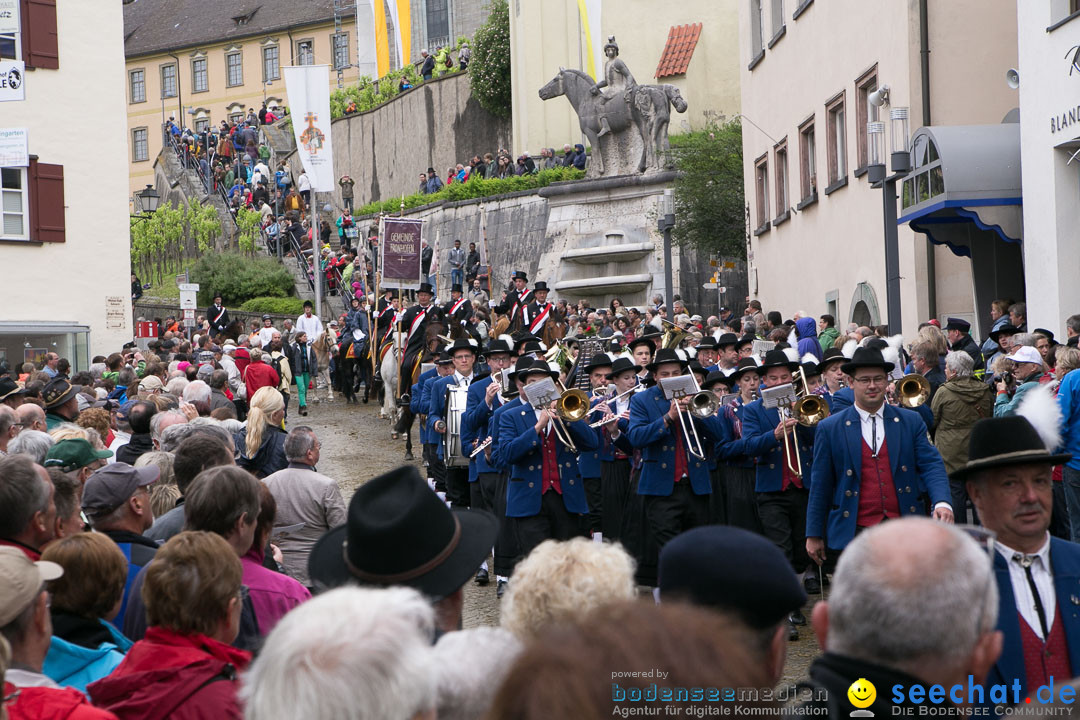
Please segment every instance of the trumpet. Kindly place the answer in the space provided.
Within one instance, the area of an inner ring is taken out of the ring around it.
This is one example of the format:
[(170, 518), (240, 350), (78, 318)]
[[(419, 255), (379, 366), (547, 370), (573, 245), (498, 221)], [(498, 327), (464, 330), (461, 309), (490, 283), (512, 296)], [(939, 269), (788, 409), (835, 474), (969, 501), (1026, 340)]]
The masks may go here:
[(923, 375), (916, 373), (911, 373), (900, 379), (896, 384), (895, 393), (897, 404), (908, 409), (914, 409), (926, 403), (929, 399), (931, 392), (931, 387), (928, 381)]
[(492, 444), (493, 438), (489, 436), (474, 449), (469, 455), (470, 459), (476, 457)]

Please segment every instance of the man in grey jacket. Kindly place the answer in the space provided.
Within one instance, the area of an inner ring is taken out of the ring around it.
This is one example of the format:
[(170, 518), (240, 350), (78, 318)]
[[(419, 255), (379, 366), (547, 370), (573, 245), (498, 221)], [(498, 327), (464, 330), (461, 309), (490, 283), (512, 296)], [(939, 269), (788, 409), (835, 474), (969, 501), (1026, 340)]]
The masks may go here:
[(466, 256), (465, 251), (461, 248), (461, 244), (460, 240), (454, 240), (454, 246), (449, 252), (448, 257), (448, 261), (451, 271), (451, 285), (464, 285), (464, 268), (466, 260)]

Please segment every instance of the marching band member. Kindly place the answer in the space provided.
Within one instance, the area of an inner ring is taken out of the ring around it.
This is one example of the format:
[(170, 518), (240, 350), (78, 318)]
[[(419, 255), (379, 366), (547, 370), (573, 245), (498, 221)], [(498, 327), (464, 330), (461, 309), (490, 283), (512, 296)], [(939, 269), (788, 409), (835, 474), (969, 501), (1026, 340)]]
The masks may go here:
[(429, 453), (430, 440), (426, 419), (426, 406), (422, 401), (426, 384), (433, 378), (441, 377), (439, 370), (440, 366), (436, 363), (434, 367), (420, 374), (410, 389), (410, 411), (417, 417), (419, 428), (418, 433), (422, 451), (422, 459), (428, 470), (429, 483), (434, 484), (433, 465)]
[(546, 282), (539, 281), (534, 284), (533, 293), (535, 300), (524, 309), (524, 326), (531, 335), (539, 338), (550, 346), (559, 337), (558, 326), (565, 320), (552, 303), (547, 300), (549, 291)]
[[(574, 453), (558, 438), (553, 424), (559, 420), (551, 408), (537, 408), (524, 404), (499, 416), (500, 456), (511, 467), (506, 514), (518, 540), (520, 552), (525, 556), (546, 539), (566, 540), (581, 534), (582, 516), (589, 511)], [(584, 420), (563, 423), (578, 451), (594, 450), (599, 445), (597, 436)], [(540, 361), (518, 369), (517, 374), (525, 389), (546, 377), (557, 378), (558, 372)]]
[(742, 423), (746, 406), (756, 400), (760, 381), (757, 360), (753, 357), (741, 358), (730, 378), (737, 395), (720, 413), (726, 440), (718, 445), (719, 469), (721, 479), (725, 487), (726, 524), (761, 534), (762, 529), (755, 492), (756, 477), (755, 458), (746, 452), (746, 440)]
[(683, 411), (682, 422), (693, 423), (704, 448), (722, 438), (716, 417), (702, 420), (684, 411), (692, 398), (688, 396), (673, 403), (666, 398), (658, 381), (683, 375), (687, 369), (687, 361), (679, 350), (661, 348), (648, 368), (658, 384), (646, 391), (635, 394), (631, 400), (628, 438), (632, 446), (640, 450), (643, 461), (638, 493), (643, 496), (648, 529), (658, 548), (683, 531), (708, 522), (708, 499), (711, 489), (706, 461), (689, 453), (680, 423), (680, 407)]
[(705, 335), (698, 343), (696, 347), (697, 352), (695, 359), (710, 372), (716, 369), (718, 353), (716, 344), (717, 338), (711, 335)]
[(615, 389), (613, 399), (607, 401), (601, 418), (610, 420), (602, 426), (602, 445), (600, 451), (601, 471), (601, 530), (603, 538), (617, 542), (622, 537), (624, 516), (630, 499), (631, 466), (634, 450), (627, 436), (629, 425), (629, 408), (632, 394), (623, 394), (639, 386), (637, 375), (639, 368), (630, 357), (623, 356), (614, 360), (609, 371), (608, 379)]
[[(738, 337), (733, 333), (725, 333), (720, 335), (716, 340), (717, 356), (716, 369), (728, 374), (735, 370), (741, 356), (739, 350), (740, 342)], [(750, 345), (752, 350), (752, 341)]]
[[(490, 342), (485, 353), (490, 374), (470, 384), (465, 414), (462, 419), (461, 438), (462, 451), (470, 456), (469, 473), (470, 504), (472, 508), (494, 512), (499, 470), (489, 462), (490, 449), (471, 456), (477, 446), (489, 436), (488, 423), (495, 410), (507, 401), (502, 397), (501, 375), (504, 369), (510, 367), (512, 356), (512, 340), (506, 335)], [(489, 569), (485, 560), (476, 576), (476, 582), (481, 585), (487, 585), (489, 581)]]
[(824, 395), (824, 389), (822, 375), (817, 358), (811, 353), (805, 353), (801, 359), (800, 364), (802, 375), (806, 382), (805, 388), (809, 394)]
[(840, 348), (833, 347), (824, 351), (822, 359), (818, 366), (820, 369), (825, 391), (824, 395), (829, 403), (831, 410), (833, 403), (833, 396), (845, 386), (844, 376), (841, 367), (847, 360)]
[(533, 300), (532, 292), (527, 288), (528, 280), (527, 274), (523, 271), (514, 271), (512, 278), (515, 288), (507, 294), (503, 302), (494, 308), (495, 312), (506, 316), (509, 321), (509, 333), (515, 334), (525, 328), (525, 312), (527, 307)]
[(875, 348), (858, 348), (842, 370), (852, 381), (854, 405), (831, 415), (818, 424), (809, 505), (806, 511), (806, 552), (819, 564), (825, 562), (827, 549), (839, 553), (863, 529), (905, 514), (926, 514), (921, 495), (928, 494), (933, 505), (933, 517), (946, 522), (953, 522), (950, 487), (942, 458), (927, 438), (927, 429), (919, 414), (885, 404), (885, 391), (894, 365), (883, 358), (881, 351)]
[[(596, 449), (579, 452), (578, 465), (588, 504), (587, 529), (591, 537), (602, 532), (603, 505), (601, 472), (602, 428), (591, 428), (599, 440)], [(590, 386), (590, 411), (605, 401), (608, 379), (612, 366), (612, 359), (605, 353), (598, 353), (591, 358), (583, 370), (587, 375)], [(589, 414), (585, 419), (588, 424), (600, 418), (600, 410)]]
[(756, 338), (753, 334), (748, 333), (740, 337), (736, 343), (735, 348), (739, 358), (743, 358), (750, 357), (754, 354), (753, 349), (753, 345)]
[(628, 344), (627, 348), (631, 354), (634, 362), (638, 368), (638, 382), (645, 382), (649, 377), (647, 366), (652, 362), (652, 358), (656, 348), (656, 339), (660, 333), (653, 328), (654, 332), (648, 333), (648, 329), (654, 327), (650, 325), (641, 334)]
[[(441, 437), (434, 431), (432, 418), (426, 413), (430, 405), (432, 385), (437, 381), (454, 373), (453, 359), (443, 350), (435, 358), (436, 372), (434, 376), (429, 375), (427, 379), (414, 385), (414, 391), (419, 387), (419, 401), (415, 409), (411, 408), (419, 416), (424, 440), (424, 451), (435, 490), (442, 494), (442, 499), (446, 499), (447, 488), (446, 481), (446, 469), (438, 453), (438, 447)], [(412, 397), (418, 397), (415, 393)]]
[[(725, 524), (727, 515), (726, 502), (726, 487), (722, 475), (722, 470), (716, 448), (729, 438), (726, 433), (718, 444), (709, 447), (708, 466), (712, 490), (709, 500), (709, 515), (711, 524)], [(708, 391), (714, 394), (718, 402), (722, 401), (724, 397), (730, 393), (730, 380), (721, 370), (712, 370), (699, 384), (703, 391)], [(727, 429), (720, 415), (724, 412), (724, 407), (718, 407), (717, 416), (721, 428)]]
[[(746, 454), (756, 457), (756, 473), (755, 488), (759, 513), (764, 535), (772, 541), (786, 554), (796, 574), (804, 574), (810, 566), (805, 547), (806, 513), (815, 428), (800, 426), (794, 416), (781, 420), (778, 408), (764, 408), (763, 400), (759, 398), (745, 407), (742, 425)], [(799, 367), (794, 349), (790, 356), (782, 350), (770, 350), (758, 370), (766, 389), (792, 383), (792, 373)], [(798, 639), (797, 625), (804, 625), (806, 621), (800, 610), (789, 615), (789, 639)], [(803, 580), (808, 592), (820, 592), (817, 578), (809, 577)]]
[[(439, 460), (445, 464), (445, 439), (447, 431), (447, 391), (451, 386), (468, 388), (474, 377), (473, 369), (479, 354), (479, 347), (477, 342), (471, 338), (459, 338), (446, 349), (453, 362), (454, 373), (430, 383), (428, 417), (435, 434), (437, 444), (436, 451)], [(470, 507), (469, 470), (464, 467), (446, 467), (447, 498), (453, 507)]]

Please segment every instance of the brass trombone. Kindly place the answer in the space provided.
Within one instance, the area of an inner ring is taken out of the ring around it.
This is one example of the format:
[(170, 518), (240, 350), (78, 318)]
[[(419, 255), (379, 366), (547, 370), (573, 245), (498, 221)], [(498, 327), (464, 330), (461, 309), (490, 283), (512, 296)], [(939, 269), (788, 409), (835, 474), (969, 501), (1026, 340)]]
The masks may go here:
[[(796, 386), (796, 401), (789, 407), (782, 406), (778, 407), (781, 424), (790, 418), (795, 418), (800, 426), (813, 427), (822, 420), (829, 416), (830, 412), (826, 401), (822, 396), (811, 394), (804, 372), (799, 368), (792, 376), (792, 383), (801, 383), (801, 389)], [(783, 438), (786, 465), (788, 470), (797, 477), (802, 477), (801, 462), (801, 455), (798, 438), (794, 436), (789, 439), (789, 431), (784, 427)], [(794, 446), (794, 468), (792, 465), (791, 450)]]
[(583, 391), (575, 388), (567, 389), (559, 381), (559, 386), (562, 390), (560, 397), (555, 401), (554, 411), (556, 416), (553, 422), (556, 434), (572, 453), (578, 452), (575, 444), (572, 439), (567, 423), (574, 422), (582, 419), (589, 414), (590, 406), (589, 396)]
[(689, 412), (700, 419), (706, 419), (714, 415), (720, 407), (720, 401), (712, 391), (703, 391), (692, 396), (689, 408)]
[[(670, 402), (677, 403), (677, 411), (686, 450), (690, 455), (702, 460), (706, 459), (706, 451), (696, 429), (693, 419), (696, 415), (692, 414), (695, 407), (703, 406), (702, 401), (697, 399), (706, 393), (696, 392), (692, 394), (681, 389), (673, 391)], [(691, 397), (690, 409), (684, 409), (680, 402), (681, 398)]]

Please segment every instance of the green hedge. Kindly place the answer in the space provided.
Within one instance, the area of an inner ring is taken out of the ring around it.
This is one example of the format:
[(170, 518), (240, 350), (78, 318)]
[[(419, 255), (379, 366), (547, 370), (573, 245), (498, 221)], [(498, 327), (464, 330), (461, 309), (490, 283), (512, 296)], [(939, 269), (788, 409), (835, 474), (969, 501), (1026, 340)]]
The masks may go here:
[(299, 298), (267, 297), (257, 297), (246, 301), (239, 308), (242, 312), (275, 314), (297, 316), (303, 313), (303, 300)]
[(201, 258), (190, 271), (189, 276), (192, 282), (200, 284), (199, 303), (208, 305), (215, 293), (221, 294), (226, 305), (239, 305), (253, 298), (267, 297), (286, 298), (294, 291), (294, 279), (291, 273), (275, 259), (263, 256), (245, 256), (234, 253), (210, 254)]
[[(440, 191), (432, 194), (415, 193), (404, 197), (404, 208), (409, 209), (440, 201), (457, 201), (487, 197), (540, 188), (556, 182), (583, 179), (585, 172), (574, 168), (557, 167), (531, 175), (516, 176), (503, 179), (476, 179), (444, 186)], [(371, 203), (360, 208), (355, 214), (359, 216), (380, 213), (396, 213), (401, 209), (402, 198), (398, 197)]]
[(498, 117), (509, 117), (512, 109), (512, 95), (509, 6), (507, 0), (492, 0), (488, 20), (475, 33), (471, 61), (468, 67), (473, 95), (484, 109)]

